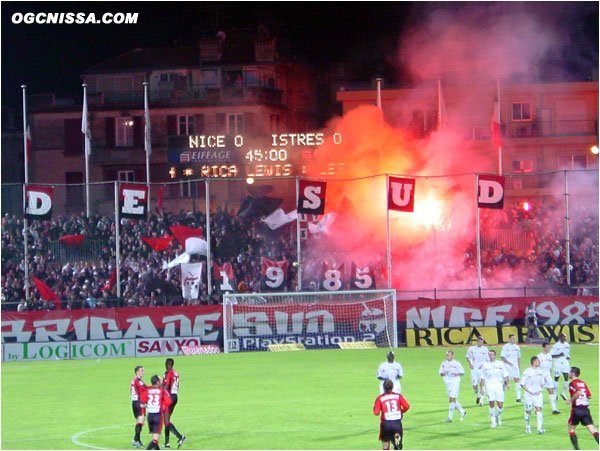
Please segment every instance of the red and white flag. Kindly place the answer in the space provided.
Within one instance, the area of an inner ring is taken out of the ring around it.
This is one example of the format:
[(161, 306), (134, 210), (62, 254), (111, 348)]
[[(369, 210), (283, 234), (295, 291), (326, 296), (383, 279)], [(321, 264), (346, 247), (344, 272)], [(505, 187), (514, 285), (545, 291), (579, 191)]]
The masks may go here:
[(207, 242), (202, 239), (203, 233), (202, 228), (194, 228), (181, 225), (178, 225), (169, 227), (171, 232), (183, 247), (185, 252), (189, 254), (200, 254), (207, 255)]
[(184, 263), (180, 265), (181, 271), (181, 277), (182, 297), (185, 299), (198, 299), (200, 289), (200, 285), (202, 281), (202, 273), (203, 263)]
[(351, 265), (350, 288), (354, 290), (360, 290), (375, 289), (375, 276), (373, 266), (369, 265), (364, 267), (359, 267), (353, 261)]
[(494, 150), (499, 150), (502, 146), (501, 121), (500, 104), (498, 96), (495, 96), (494, 103), (493, 113), (491, 121), (491, 132), (492, 142)]
[(27, 163), (31, 162), (31, 152), (32, 148), (31, 135), (30, 127), (28, 124), (26, 131), (26, 159)]
[(285, 283), (287, 276), (289, 263), (287, 260), (277, 261), (262, 257), (261, 262), (261, 288), (266, 291), (271, 290), (277, 291), (282, 289)]
[(326, 291), (341, 291), (344, 287), (344, 264), (336, 265), (330, 265), (324, 261), (321, 267), (319, 281), (319, 285), (321, 290)]
[(220, 281), (218, 287), (221, 292), (235, 292), (235, 277), (231, 263), (225, 263), (220, 266), (215, 262), (213, 265), (213, 277), (216, 281)]

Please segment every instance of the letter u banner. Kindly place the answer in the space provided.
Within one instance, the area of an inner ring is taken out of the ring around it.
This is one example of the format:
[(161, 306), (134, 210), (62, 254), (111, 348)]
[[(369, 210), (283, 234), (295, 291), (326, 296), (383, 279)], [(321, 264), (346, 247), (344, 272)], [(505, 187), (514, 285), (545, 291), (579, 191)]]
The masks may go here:
[(25, 203), (24, 207), (25, 213), (25, 218), (29, 220), (43, 220), (50, 219), (51, 217), (53, 202), (53, 187), (49, 186), (40, 186), (26, 185), (25, 190)]
[(119, 208), (120, 216), (126, 218), (132, 218), (137, 219), (145, 217), (147, 213), (147, 208), (148, 190), (146, 185), (121, 184), (119, 187)]
[(414, 200), (416, 180), (413, 179), (393, 177), (389, 176), (388, 195), (388, 209), (391, 210), (406, 212), (414, 212)]

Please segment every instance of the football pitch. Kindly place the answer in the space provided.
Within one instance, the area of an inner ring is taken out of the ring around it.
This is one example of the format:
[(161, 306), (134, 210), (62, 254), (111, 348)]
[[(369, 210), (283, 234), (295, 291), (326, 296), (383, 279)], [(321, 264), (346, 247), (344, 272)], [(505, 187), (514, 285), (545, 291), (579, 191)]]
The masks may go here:
[[(370, 350), (332, 350), (250, 353), (175, 357), (175, 368), (182, 376), (179, 401), (172, 419), (173, 424), (188, 438), (181, 449), (381, 449), (378, 434), (379, 419), (372, 414), (373, 403), (378, 393), (377, 366), (385, 360), (386, 349)], [(131, 449), (134, 427), (129, 391), (134, 365), (144, 365), (146, 384), (154, 373), (163, 376), (165, 357), (37, 362), (12, 362), (2, 364), (1, 409), (1, 449)], [(560, 415), (552, 415), (546, 392), (544, 396), (545, 435), (525, 434), (523, 403), (515, 403), (514, 382), (507, 393), (502, 426), (491, 430), (487, 406), (477, 407), (471, 387), (465, 348), (452, 348), (468, 374), (463, 377), (459, 400), (468, 412), (463, 423), (455, 411), (454, 423), (444, 423), (448, 413), (448, 399), (438, 370), (448, 348), (398, 348), (395, 359), (404, 366), (402, 392), (411, 405), (404, 419), (404, 449), (501, 450), (528, 449), (547, 450), (572, 449), (567, 432), (568, 406), (559, 398)], [(582, 369), (581, 378), (586, 381), (593, 395), (590, 408), (595, 422), (599, 420), (599, 362), (597, 345), (572, 345), (571, 362)], [(580, 425), (577, 429), (580, 449), (598, 449), (593, 437)], [(522, 348), (522, 370), (529, 366), (529, 358), (542, 350), (539, 345)], [(145, 445), (150, 441), (146, 424), (141, 436)], [(172, 446), (176, 449), (176, 438), (171, 434)], [(535, 414), (530, 422), (535, 433)]]

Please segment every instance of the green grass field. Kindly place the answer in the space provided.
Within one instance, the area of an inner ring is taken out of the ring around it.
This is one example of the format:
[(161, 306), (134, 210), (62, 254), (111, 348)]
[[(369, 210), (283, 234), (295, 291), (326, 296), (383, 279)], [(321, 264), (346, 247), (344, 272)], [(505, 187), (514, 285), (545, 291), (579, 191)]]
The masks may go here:
[[(301, 352), (259, 353), (175, 357), (175, 368), (181, 374), (181, 392), (172, 421), (188, 439), (182, 449), (381, 449), (378, 439), (379, 419), (372, 414), (373, 401), (378, 394), (377, 367), (385, 359), (386, 349), (371, 350), (328, 350)], [(157, 358), (40, 362), (12, 362), (2, 364), (1, 431), (1, 449), (131, 449), (134, 422), (129, 395), (129, 385), (135, 364), (143, 364), (146, 370), (145, 382), (154, 374), (163, 375), (164, 357)], [(437, 373), (447, 348), (401, 348), (396, 351), (397, 360), (404, 366), (403, 393), (412, 406), (404, 420), (406, 449), (446, 449), (491, 450), (534, 449), (545, 450), (572, 449), (567, 434), (568, 406), (559, 398), (560, 415), (551, 415), (547, 395), (543, 396), (546, 435), (524, 434), (523, 404), (516, 404), (513, 383), (507, 394), (502, 426), (491, 430), (487, 407), (475, 407), (468, 373), (463, 379), (459, 400), (468, 412), (464, 423), (459, 423), (457, 412), (453, 423), (446, 423), (448, 403), (443, 382)], [(591, 409), (594, 420), (598, 420), (599, 373), (598, 345), (573, 345), (571, 361), (582, 368), (582, 379), (588, 383), (593, 395)], [(591, 435), (580, 426), (578, 432), (580, 449), (598, 449)], [(522, 347), (523, 367), (528, 366), (529, 358), (540, 351), (540, 347)], [(455, 348), (456, 357), (467, 368), (464, 358), (467, 348)], [(141, 439), (147, 444), (150, 437), (145, 426)], [(531, 422), (535, 430), (535, 416)]]

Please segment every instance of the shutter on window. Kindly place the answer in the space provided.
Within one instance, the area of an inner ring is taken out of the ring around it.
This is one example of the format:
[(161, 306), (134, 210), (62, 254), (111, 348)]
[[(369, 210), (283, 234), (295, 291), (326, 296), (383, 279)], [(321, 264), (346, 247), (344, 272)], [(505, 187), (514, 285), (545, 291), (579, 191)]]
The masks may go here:
[(205, 129), (204, 116), (204, 114), (199, 114), (195, 116), (195, 133), (198, 134), (203, 134)]
[(136, 148), (144, 148), (144, 130), (143, 117), (137, 116), (132, 118), (134, 122), (133, 129), (133, 146)]
[(244, 113), (243, 115), (244, 119), (244, 123), (243, 126), (244, 132), (252, 132), (254, 129), (254, 113), (248, 112), (250, 113)]
[(216, 116), (216, 132), (219, 133), (225, 133), (226, 129), (226, 117), (224, 113), (217, 113)]
[(115, 148), (115, 117), (106, 117), (105, 120), (105, 125), (106, 147), (108, 148)]
[(178, 134), (177, 131), (177, 116), (173, 115), (168, 115), (167, 118), (167, 135), (169, 136), (173, 136)]

